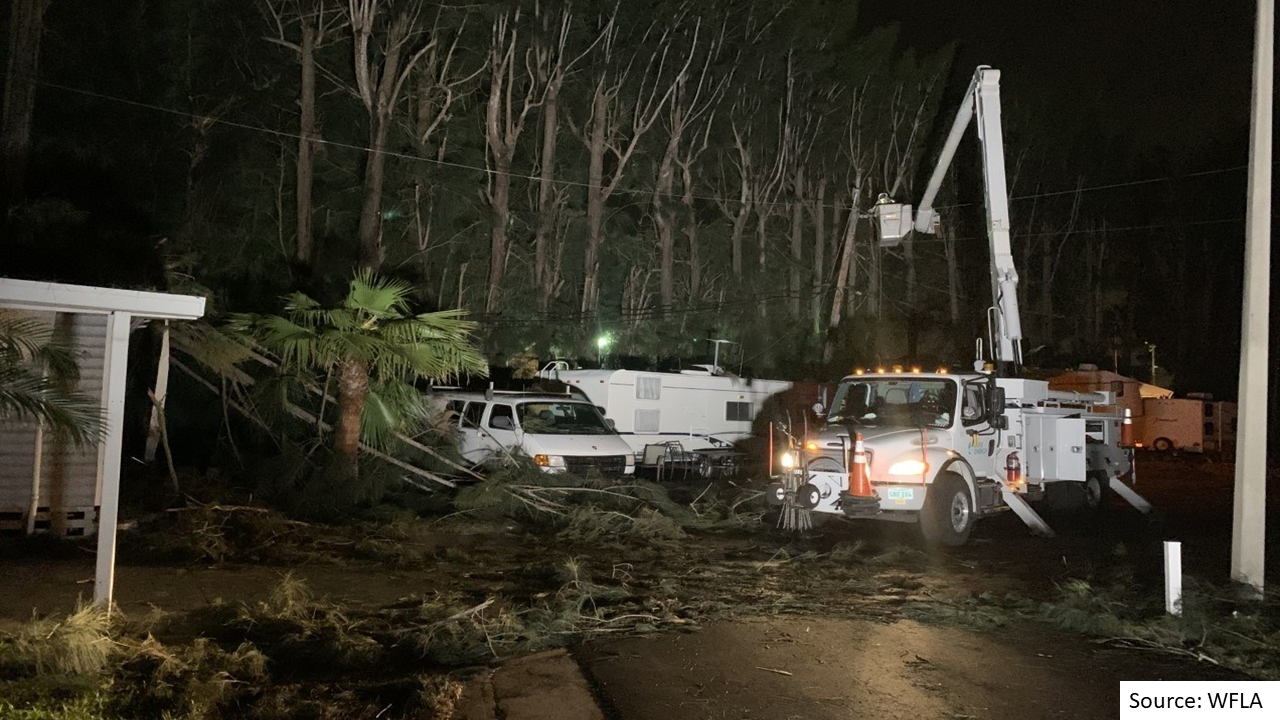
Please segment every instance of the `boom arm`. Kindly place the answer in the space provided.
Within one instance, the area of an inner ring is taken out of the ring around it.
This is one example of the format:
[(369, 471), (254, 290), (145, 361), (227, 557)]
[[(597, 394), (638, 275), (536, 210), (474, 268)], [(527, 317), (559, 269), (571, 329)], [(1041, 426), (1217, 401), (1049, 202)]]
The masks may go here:
[[(1016, 370), (1022, 363), (1022, 334), (1017, 294), (1018, 278), (1011, 251), (1008, 193), (1004, 160), (999, 87), (1000, 71), (981, 65), (976, 71), (959, 109), (919, 207), (911, 230), (932, 234), (937, 217), (933, 204), (960, 142), (971, 119), (977, 114), (977, 127), (982, 149), (993, 298), (995, 359), (1002, 365)], [(910, 218), (910, 206), (904, 206), (900, 218)], [(882, 240), (882, 244), (897, 244), (893, 241)]]

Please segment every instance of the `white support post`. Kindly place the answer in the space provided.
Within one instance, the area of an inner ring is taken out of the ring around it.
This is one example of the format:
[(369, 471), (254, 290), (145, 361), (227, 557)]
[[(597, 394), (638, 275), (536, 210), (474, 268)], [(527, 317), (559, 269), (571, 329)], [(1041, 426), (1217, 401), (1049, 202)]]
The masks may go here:
[(1271, 232), (1272, 98), (1274, 51), (1274, 0), (1258, 0), (1254, 59), (1253, 98), (1246, 222), (1246, 240), (1237, 447), (1234, 490), (1231, 577), (1261, 597), (1264, 585), (1268, 401), (1269, 286)]
[(155, 403), (151, 408), (149, 429), (144, 452), (144, 461), (150, 463), (155, 460), (161, 436), (160, 421), (160, 410), (165, 407), (170, 366), (170, 330), (169, 321), (165, 319), (163, 329), (160, 353), (154, 390)]
[(1173, 615), (1180, 616), (1182, 612), (1182, 578), (1181, 545), (1179, 541), (1164, 541), (1165, 593), (1166, 613)]
[(29, 537), (34, 534), (39, 505), (43, 470), (44, 436), (44, 422), (38, 422), (36, 428), (34, 456), (30, 506), (26, 523), (26, 533)]
[(110, 608), (113, 594), (124, 420), (126, 377), (131, 316), (129, 312), (113, 312), (108, 315), (106, 356), (104, 364), (105, 412), (106, 432), (104, 440), (101, 499), (99, 514), (97, 552), (94, 591), (94, 603)]

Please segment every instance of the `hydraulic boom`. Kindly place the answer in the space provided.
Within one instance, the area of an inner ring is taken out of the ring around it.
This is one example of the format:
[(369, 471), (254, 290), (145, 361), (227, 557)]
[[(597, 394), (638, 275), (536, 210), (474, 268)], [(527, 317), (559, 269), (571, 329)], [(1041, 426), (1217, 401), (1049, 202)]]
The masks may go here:
[(880, 245), (888, 247), (897, 246), (909, 232), (936, 233), (938, 217), (933, 204), (960, 142), (971, 120), (976, 116), (983, 163), (988, 236), (990, 245), (993, 304), (988, 315), (993, 352), (1003, 374), (1016, 374), (1022, 363), (1022, 333), (1017, 295), (1018, 278), (1011, 251), (1009, 205), (1002, 136), (998, 70), (981, 65), (974, 74), (913, 221), (911, 206), (882, 201), (875, 209), (880, 225)]

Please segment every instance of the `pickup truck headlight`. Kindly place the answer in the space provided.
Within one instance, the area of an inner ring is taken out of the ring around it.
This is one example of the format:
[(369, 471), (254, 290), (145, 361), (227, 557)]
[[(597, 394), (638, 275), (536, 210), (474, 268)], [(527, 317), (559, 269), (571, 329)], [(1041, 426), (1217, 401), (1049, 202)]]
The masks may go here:
[(563, 456), (540, 454), (536, 454), (534, 458), (535, 465), (540, 467), (557, 468), (563, 469), (567, 467), (565, 460)]
[(889, 467), (887, 474), (895, 476), (924, 476), (928, 471), (929, 467), (927, 463), (917, 459), (907, 459), (896, 462)]

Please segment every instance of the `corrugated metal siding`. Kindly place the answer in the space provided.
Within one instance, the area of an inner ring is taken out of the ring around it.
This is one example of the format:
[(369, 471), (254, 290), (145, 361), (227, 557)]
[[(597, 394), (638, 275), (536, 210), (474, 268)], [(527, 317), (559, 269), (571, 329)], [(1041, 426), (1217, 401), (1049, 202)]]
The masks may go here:
[[(100, 447), (81, 448), (61, 443), (53, 434), (45, 434), (39, 507), (48, 509), (54, 528), (61, 531), (61, 520), (67, 513), (92, 515), (93, 508), (99, 504), (101, 470)], [(11, 423), (0, 429), (0, 512), (9, 517), (16, 511), (24, 518), (29, 511), (34, 458), (35, 430), (33, 425)], [(103, 315), (81, 314), (40, 314), (55, 324), (55, 333), (65, 337), (74, 345), (80, 374), (77, 389), (88, 396), (105, 399), (103, 384), (107, 317)]]

